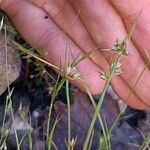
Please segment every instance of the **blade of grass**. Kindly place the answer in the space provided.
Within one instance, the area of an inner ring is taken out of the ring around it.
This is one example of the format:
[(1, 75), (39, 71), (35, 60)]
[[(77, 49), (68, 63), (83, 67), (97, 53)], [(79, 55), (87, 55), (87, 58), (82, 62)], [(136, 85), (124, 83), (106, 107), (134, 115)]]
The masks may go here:
[(41, 58), (36, 54), (31, 51), (30, 51), (23, 47), (21, 45), (14, 41), (11, 42), (21, 51), (27, 54), (28, 54), (34, 58), (42, 62), (55, 69), (59, 71), (64, 71), (62, 70), (58, 67)]
[(93, 129), (91, 136), (88, 148), (88, 150), (91, 150), (91, 148), (93, 140), (94, 135), (94, 131)]
[(32, 136), (32, 131), (31, 126), (32, 128), (31, 123), (31, 113), (29, 111), (29, 116), (30, 126), (28, 134), (27, 132), (29, 143), (29, 150), (32, 150), (33, 149)]
[[(110, 138), (109, 137), (111, 136), (109, 135), (109, 130), (107, 126), (106, 120), (104, 119), (104, 125), (106, 129), (105, 130), (106, 133), (105, 134), (108, 136), (106, 138), (107, 138), (107, 143), (104, 140), (105, 140), (105, 138), (103, 138), (103, 136), (102, 137), (101, 136), (99, 141), (101, 141), (99, 142), (100, 144), (99, 144), (99, 148), (98, 148), (99, 150), (106, 150), (107, 149), (107, 150), (111, 150)], [(104, 140), (103, 140), (104, 139)]]
[(96, 47), (96, 48), (91, 50), (83, 55), (82, 57), (77, 60), (74, 61), (71, 66), (73, 67), (77, 66), (77, 65), (91, 56), (94, 52), (94, 51), (98, 49), (98, 47)]
[[(117, 51), (119, 55), (113, 60), (111, 66), (110, 64), (109, 72), (107, 72), (104, 74), (108, 76), (105, 76), (106, 83), (105, 84), (101, 95), (98, 103), (93, 114), (93, 116), (88, 130), (85, 142), (83, 146), (83, 150), (86, 150), (88, 146), (89, 141), (94, 125), (96, 121), (97, 117), (98, 114), (104, 99), (105, 94), (111, 80), (114, 74), (115, 76), (116, 72), (116, 68), (118, 71), (118, 64), (120, 64), (119, 62), (123, 55), (126, 55), (126, 45), (130, 39), (132, 34), (129, 34), (132, 33), (133, 33), (135, 26), (133, 26), (130, 31), (129, 33), (125, 38), (121, 43), (117, 43), (116, 48), (116, 53)], [(118, 75), (118, 72), (117, 73)]]
[(58, 76), (58, 78), (53, 90), (52, 94), (51, 101), (49, 109), (48, 117), (47, 130), (46, 137), (47, 135), (47, 144), (49, 142), (48, 138), (50, 135), (49, 136), (50, 130), (50, 124), (51, 114), (54, 102), (57, 95), (59, 91), (65, 82), (65, 78), (62, 78), (60, 82), (59, 81), (59, 77), (61, 76)]
[[(138, 83), (138, 82), (142, 76), (147, 67), (150, 65), (150, 58), (149, 60), (145, 66), (144, 67), (142, 71), (138, 77), (136, 81), (132, 87), (127, 97), (127, 101), (128, 101), (131, 95), (134, 91), (135, 88)], [(127, 107), (127, 106), (125, 103), (122, 108), (120, 113), (119, 113), (112, 126), (110, 129), (110, 133), (111, 133), (115, 126), (118, 121), (123, 113), (124, 113)]]
[(139, 131), (143, 137), (144, 140), (141, 146), (140, 146), (139, 150), (144, 150), (148, 149), (149, 150), (150, 148), (150, 132), (147, 136), (147, 137), (140, 131)]
[(49, 140), (48, 145), (48, 150), (52, 149), (51, 148), (51, 145), (53, 145), (52, 142), (53, 136), (55, 129), (56, 126), (61, 119), (62, 118), (58, 118), (58, 116), (55, 120), (54, 124), (51, 130), (50, 135), (48, 138), (48, 142)]
[[(106, 144), (106, 149), (108, 150), (108, 140), (106, 132), (105, 125), (104, 124), (101, 116), (99, 112), (98, 116), (99, 122), (101, 126), (104, 138), (105, 146)], [(93, 108), (96, 108), (96, 104), (92, 95), (89, 89), (87, 87), (86, 89), (87, 93), (91, 101), (93, 106), (95, 107)]]
[[(7, 112), (11, 111), (8, 109), (8, 105), (9, 101), (8, 96), (6, 98), (6, 102), (5, 107), (3, 121), (1, 131), (1, 136), (0, 140), (2, 143), (5, 133), (5, 127), (4, 129), (5, 125), (6, 116)], [(10, 94), (11, 96), (12, 94), (14, 89), (13, 88)]]
[(116, 70), (116, 68), (118, 64), (118, 63), (120, 60), (122, 55), (120, 55), (111, 67), (110, 70), (109, 76), (107, 80), (106, 81), (105, 85), (100, 98), (98, 103), (96, 107), (91, 121), (87, 134), (85, 142), (83, 146), (83, 150), (87, 150), (88, 145), (89, 141), (94, 125), (96, 121), (97, 117), (98, 114), (104, 99), (105, 94), (110, 82), (110, 81), (112, 78)]
[[(133, 34), (133, 33), (135, 30), (136, 25), (140, 15), (141, 15), (141, 12), (140, 12), (136, 20), (135, 21), (135, 22), (132, 26), (128, 34), (123, 41), (120, 48), (119, 53), (121, 49), (122, 54), (127, 54), (126, 50), (126, 46), (127, 44), (130, 40)], [(121, 116), (124, 111), (125, 113), (125, 111), (127, 107), (127, 106), (125, 103), (122, 108), (122, 110), (118, 115), (109, 131), (110, 138), (111, 136), (112, 130), (113, 130), (116, 124)], [(138, 78), (134, 86), (134, 89), (133, 86), (127, 98), (127, 101), (134, 90), (135, 87), (138, 82), (138, 80), (141, 78)], [(144, 66), (144, 71), (146, 69)], [(125, 50), (122, 49), (123, 47), (124, 49)]]

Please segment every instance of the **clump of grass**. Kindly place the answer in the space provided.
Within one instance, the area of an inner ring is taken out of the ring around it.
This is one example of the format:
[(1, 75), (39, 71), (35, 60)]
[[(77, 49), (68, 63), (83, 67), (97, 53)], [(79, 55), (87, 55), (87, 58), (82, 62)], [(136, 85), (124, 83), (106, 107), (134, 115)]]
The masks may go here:
[[(106, 82), (101, 95), (98, 103), (93, 114), (93, 116), (89, 127), (85, 141), (83, 145), (83, 150), (89, 149), (88, 148), (88, 146), (92, 132), (95, 123), (100, 110), (103, 102), (104, 101), (104, 97), (111, 80), (114, 75), (117, 75), (121, 73), (121, 68), (120, 68), (121, 66), (120, 61), (122, 57), (122, 56), (127, 55), (127, 53), (126, 46), (128, 42), (130, 39), (135, 27), (135, 25), (134, 25), (127, 36), (125, 38), (122, 42), (118, 43), (117, 41), (117, 43), (114, 50), (115, 50), (117, 55), (116, 56), (112, 61), (112, 62), (108, 70), (108, 71), (100, 73), (100, 77), (106, 81)], [(106, 142), (105, 147), (107, 144), (107, 140), (104, 141)], [(108, 140), (110, 137), (110, 135), (108, 135)]]
[(54, 129), (58, 121), (57, 119), (56, 122), (55, 122), (53, 127), (51, 131), (50, 130), (50, 125), (51, 121), (50, 123), (51, 117), (51, 116), (53, 105), (59, 91), (62, 87), (65, 82), (65, 79), (64, 78), (60, 80), (62, 81), (58, 82), (59, 81), (59, 77), (58, 75), (58, 79), (56, 83), (52, 92), (52, 96), (50, 105), (49, 110), (48, 117), (47, 128), (46, 133), (47, 131), (46, 135), (47, 139), (48, 149), (49, 150), (51, 149), (52, 139), (54, 131)]
[(140, 150), (149, 150), (150, 148), (150, 135), (149, 133), (147, 137), (144, 137), (144, 140), (142, 144), (139, 149)]
[[(52, 109), (56, 98), (61, 88), (63, 87), (64, 83), (66, 83), (67, 106), (68, 108), (68, 136), (66, 140), (66, 143), (68, 150), (73, 150), (75, 146), (77, 138), (72, 138), (71, 133), (71, 104), (69, 90), (69, 80), (75, 80), (77, 79), (82, 80), (82, 78), (79, 73), (77, 69), (77, 65), (90, 57), (96, 48), (95, 49), (90, 51), (79, 59), (76, 59), (70, 64), (67, 63), (65, 68), (63, 69), (52, 64), (48, 62), (43, 59), (37, 54), (32, 51), (31, 52), (32, 48), (30, 49), (25, 48), (21, 45), (18, 43), (14, 41), (12, 41), (12, 42), (16, 48), (22, 52), (20, 53), (24, 53), (49, 66), (56, 70), (60, 71), (63, 76), (62, 77), (60, 81), (60, 75), (58, 75), (58, 78), (53, 89), (51, 96), (51, 104), (50, 102), (48, 117), (46, 134), (48, 150), (50, 150), (52, 146), (53, 145), (57, 150), (57, 146), (53, 141), (53, 136), (55, 129), (61, 118), (56, 118), (56, 119), (53, 126), (51, 130), (50, 131), (51, 117)], [(106, 82), (105, 86), (102, 93), (97, 105), (96, 104), (89, 90), (87, 88), (87, 92), (89, 96), (94, 108), (94, 112), (91, 121), (87, 134), (85, 141), (83, 144), (83, 150), (90, 150), (93, 141), (94, 131), (94, 125), (98, 117), (98, 120), (102, 129), (103, 133), (99, 140), (100, 142), (99, 149), (103, 150), (107, 149), (107, 150), (111, 149), (110, 140), (113, 129), (121, 115), (122, 114), (119, 114), (110, 130), (109, 128), (108, 130), (105, 120), (103, 120), (100, 113), (99, 112), (101, 108), (104, 98), (107, 89), (113, 76), (115, 75), (119, 75), (121, 72), (121, 65), (120, 61), (122, 57), (128, 55), (128, 53), (126, 49), (126, 46), (131, 37), (134, 30), (136, 24), (135, 23), (127, 36), (126, 36), (124, 40), (120, 42), (118, 40), (113, 50), (114, 50), (116, 54), (112, 61), (108, 70), (108, 71), (100, 73), (100, 78), (104, 79)], [(11, 110), (13, 122), (14, 122), (14, 118), (11, 100), (11, 97), (13, 90), (11, 91), (9, 88), (9, 93), (6, 101), (7, 105), (6, 105), (4, 117), (3, 124), (1, 132), (1, 148), (7, 149), (6, 141), (8, 137), (9, 132), (10, 131), (4, 128), (5, 120), (6, 113)], [(150, 139), (148, 135), (141, 147), (141, 150), (145, 150), (148, 146), (150, 142)], [(15, 134), (17, 146), (18, 150), (20, 149), (20, 146), (23, 139), (19, 142), (17, 132), (15, 129)], [(128, 98), (129, 98), (142, 74), (144, 73), (145, 68), (144, 68), (141, 74), (137, 80), (130, 93), (129, 94)], [(30, 129), (29, 137), (30, 141), (30, 145), (29, 146), (31, 150), (32, 148), (32, 142), (31, 131)], [(0, 31), (3, 25), (3, 18), (0, 24)], [(125, 104), (121, 113), (123, 113), (126, 108)], [(9, 26), (4, 25), (6, 26), (9, 31)], [(147, 65), (145, 67), (149, 65), (150, 61), (149, 61)], [(8, 89), (9, 87), (9, 82), (8, 84)], [(6, 49), (7, 51), (7, 46)]]

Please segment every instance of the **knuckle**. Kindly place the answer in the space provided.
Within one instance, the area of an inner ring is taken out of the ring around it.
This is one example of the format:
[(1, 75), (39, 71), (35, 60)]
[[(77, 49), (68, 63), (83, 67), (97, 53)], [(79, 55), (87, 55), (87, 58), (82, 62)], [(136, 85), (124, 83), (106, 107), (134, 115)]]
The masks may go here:
[(65, 0), (61, 1), (63, 0), (55, 0), (57, 1), (49, 0), (44, 0), (43, 4), (42, 5), (43, 8), (53, 16), (57, 15), (58, 14), (63, 10), (66, 5), (67, 1)]
[(45, 1), (46, 0), (30, 0), (31, 3), (32, 1), (32, 3), (37, 5), (41, 7)]

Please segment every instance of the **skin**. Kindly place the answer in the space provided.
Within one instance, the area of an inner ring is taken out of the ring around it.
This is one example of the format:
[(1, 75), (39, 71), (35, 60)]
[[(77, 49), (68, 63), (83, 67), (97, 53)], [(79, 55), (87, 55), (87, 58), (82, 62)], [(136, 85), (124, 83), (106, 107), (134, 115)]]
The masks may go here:
[[(150, 88), (150, 66), (147, 67), (141, 77), (132, 94), (128, 97), (131, 89), (137, 80), (143, 69), (148, 62), (148, 57), (150, 54), (150, 47), (149, 43), (150, 39), (150, 1), (148, 0), (95, 0), (91, 1), (85, 0), (22, 0), (4, 0), (1, 4), (1, 9), (6, 12), (11, 19), (17, 29), (20, 33), (31, 45), (39, 48), (41, 53), (45, 59), (56, 66), (64, 68), (66, 65), (66, 61), (70, 63), (77, 57), (79, 58), (92, 49), (97, 48), (90, 57), (77, 66), (81, 76), (83, 78), (70, 81), (81, 89), (85, 91), (85, 86), (89, 88), (92, 94), (100, 94), (106, 82), (100, 78), (98, 72), (107, 71), (110, 61), (113, 56), (112, 52), (101, 50), (111, 48), (116, 44), (117, 38), (119, 41), (123, 40), (137, 19), (135, 31), (130, 42), (128, 43), (127, 48), (130, 55), (128, 56), (124, 56), (121, 61), (123, 74), (122, 72), (119, 76), (114, 76), (111, 82), (114, 89), (123, 100), (129, 105), (134, 108), (141, 109), (146, 109), (150, 108), (150, 96), (149, 92)], [(49, 53), (45, 56), (45, 51)], [(65, 57), (67, 52), (67, 58)]]

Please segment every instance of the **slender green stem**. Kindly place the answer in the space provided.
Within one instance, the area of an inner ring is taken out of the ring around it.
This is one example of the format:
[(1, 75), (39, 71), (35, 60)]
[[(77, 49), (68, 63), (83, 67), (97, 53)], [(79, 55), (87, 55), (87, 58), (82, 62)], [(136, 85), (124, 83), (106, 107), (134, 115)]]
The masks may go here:
[(89, 143), (88, 150), (91, 150), (91, 148), (93, 140), (94, 135), (94, 131), (93, 129), (91, 136)]
[(115, 60), (114, 64), (110, 70), (110, 73), (108, 79), (107, 79), (103, 90), (100, 98), (98, 103), (96, 107), (91, 121), (87, 134), (85, 142), (83, 146), (83, 150), (87, 150), (89, 141), (91, 136), (92, 131), (97, 118), (97, 116), (102, 105), (106, 91), (112, 78), (114, 73), (115, 73), (116, 67), (121, 58), (121, 54), (116, 61)]
[(71, 146), (70, 147), (71, 137), (71, 114), (70, 101), (69, 87), (69, 82), (70, 81), (66, 80), (66, 92), (67, 100), (68, 114), (68, 150), (70, 150)]
[(51, 148), (53, 135), (55, 130), (55, 128), (57, 124), (60, 120), (60, 119), (62, 119), (57, 117), (53, 125), (49, 138), (48, 146), (48, 150), (52, 149)]
[(150, 134), (146, 137), (148, 138), (144, 138), (144, 141), (139, 150), (147, 150), (148, 149), (149, 150), (150, 148), (149, 143), (150, 145)]
[[(127, 97), (126, 101), (128, 101), (135, 88), (138, 83), (138, 82), (146, 69), (150, 64), (150, 58), (147, 63), (144, 67), (142, 71), (138, 77), (136, 81), (130, 91)], [(113, 130), (116, 124), (120, 118), (121, 116), (125, 111), (127, 107), (127, 106), (128, 105), (124, 104), (120, 113), (119, 113), (112, 126), (110, 129), (109, 133), (111, 133)]]
[[(29, 145), (29, 150), (32, 150), (33, 149), (32, 136), (32, 128), (31, 126), (28, 133)], [(30, 126), (31, 124), (31, 114), (29, 112), (29, 116)]]
[(14, 116), (13, 112), (14, 114), (13, 110), (12, 105), (11, 103), (11, 113), (13, 122), (13, 126), (16, 140), (17, 146), (17, 150), (20, 150), (20, 146), (18, 137), (17, 132), (15, 128), (15, 122), (14, 124), (15, 121)]
[[(101, 113), (98, 113), (98, 117), (100, 125), (102, 129), (104, 137), (106, 148), (108, 150), (108, 141), (107, 134), (105, 130), (105, 126), (103, 122), (103, 120), (100, 114)], [(91, 101), (93, 106), (94, 106), (95, 109), (96, 107), (96, 105), (94, 100), (93, 97), (88, 89), (86, 89), (86, 90)], [(100, 136), (100, 138), (101, 138), (101, 137)]]
[[(59, 91), (63, 85), (66, 79), (64, 78), (63, 77), (59, 83), (58, 84), (59, 76), (58, 78), (54, 88), (52, 95), (51, 102), (48, 115), (47, 130), (47, 144), (51, 144), (49, 143), (50, 131), (50, 122), (52, 110), (55, 99)], [(52, 149), (50, 148), (52, 147), (48, 146), (48, 150)]]

